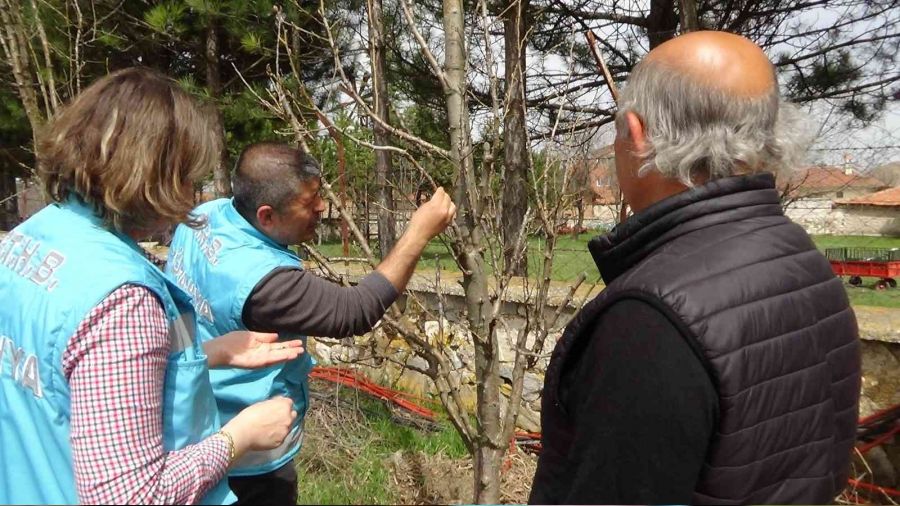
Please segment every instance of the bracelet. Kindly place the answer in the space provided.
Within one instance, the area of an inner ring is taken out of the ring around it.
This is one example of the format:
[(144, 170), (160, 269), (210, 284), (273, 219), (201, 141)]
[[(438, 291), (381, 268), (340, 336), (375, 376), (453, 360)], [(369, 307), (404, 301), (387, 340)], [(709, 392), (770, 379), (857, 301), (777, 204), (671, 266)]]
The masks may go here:
[(223, 430), (219, 430), (215, 435), (221, 436), (228, 442), (230, 451), (229, 461), (229, 465), (235, 461), (235, 444), (232, 436), (228, 433)]

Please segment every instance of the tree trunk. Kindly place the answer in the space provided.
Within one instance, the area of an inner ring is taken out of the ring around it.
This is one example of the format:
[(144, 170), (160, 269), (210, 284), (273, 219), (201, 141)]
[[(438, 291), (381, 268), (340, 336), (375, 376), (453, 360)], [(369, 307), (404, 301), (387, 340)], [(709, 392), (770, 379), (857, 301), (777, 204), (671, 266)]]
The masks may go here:
[[(20, 98), (32, 131), (32, 148), (35, 160), (39, 159), (38, 133), (46, 121), (50, 112), (41, 110), (40, 103), (36, 90), (35, 75), (41, 71), (39, 62), (32, 60), (32, 54), (36, 59), (36, 54), (30, 44), (22, 16), (20, 2), (13, 0), (0, 0), (0, 48), (11, 68), (16, 90)], [(22, 177), (26, 185), (32, 177), (33, 173), (23, 173)], [(48, 205), (51, 201), (50, 197), (42, 192), (44, 203)], [(13, 206), (17, 209), (17, 199), (12, 199)], [(53, 68), (43, 69), (48, 73), (52, 74)], [(14, 178), (11, 190), (15, 193)], [(14, 220), (18, 221), (18, 216), (12, 216)]]
[(8, 231), (15, 227), (18, 223), (18, 202), (16, 182), (16, 178), (13, 172), (8, 170), (0, 170), (0, 202), (4, 202), (0, 206), (0, 230)]
[[(484, 329), (491, 334), (481, 339), (476, 337), (475, 343), (476, 389), (476, 415), (479, 433), (475, 440), (476, 452), (474, 456), (474, 504), (500, 504), (500, 466), (503, 453), (506, 448), (503, 442), (500, 390), (501, 382), (499, 371), (499, 349), (493, 332)], [(506, 409), (518, 409), (517, 405), (508, 404)], [(490, 310), (489, 305), (483, 309), (485, 317)], [(482, 276), (486, 288), (486, 278)]]
[(525, 255), (515, 249), (516, 240), (522, 225), (528, 204), (528, 196), (526, 182), (528, 165), (527, 138), (525, 123), (525, 106), (524, 97), (526, 57), (524, 45), (526, 29), (524, 16), (527, 8), (528, 0), (511, 0), (504, 13), (505, 75), (506, 88), (505, 93), (506, 113), (504, 117), (504, 132), (503, 136), (505, 173), (504, 188), (502, 199), (502, 230), (505, 262), (514, 275), (524, 276), (526, 268)]
[(463, 281), (469, 326), (473, 336), (477, 385), (476, 392), (476, 415), (478, 422), (478, 433), (475, 438), (474, 465), (475, 469), (474, 503), (495, 504), (500, 500), (499, 487), (500, 456), (505, 447), (501, 432), (499, 359), (497, 342), (491, 324), (492, 307), (487, 288), (487, 279), (482, 251), (483, 233), (480, 217), (484, 207), (478, 196), (477, 185), (473, 168), (473, 156), (469, 116), (466, 102), (467, 70), (463, 0), (443, 0), (443, 24), (445, 36), (445, 73), (447, 84), (446, 98), (451, 146), (451, 159), (458, 172), (455, 200), (459, 206), (457, 222), (463, 237), (458, 257), (464, 272)]
[(581, 232), (583, 228), (585, 212), (585, 196), (581, 195), (576, 202), (577, 217), (575, 226), (573, 230), (573, 238), (577, 238)]
[(675, 36), (679, 20), (674, 7), (674, 0), (650, 0), (650, 12), (646, 19), (646, 30), (651, 50), (661, 44), (671, 39)]
[(679, 14), (682, 33), (686, 33), (699, 30), (700, 29), (699, 20), (697, 12), (696, 0), (679, 0)]
[[(381, 258), (385, 258), (396, 242), (396, 214), (391, 183), (393, 175), (392, 156), (390, 151), (376, 149), (376, 194), (379, 247)], [(374, 95), (374, 112), (385, 123), (389, 123), (389, 100), (385, 70), (383, 22), (382, 13), (382, 0), (368, 0), (368, 22), (371, 52), (370, 57)], [(374, 121), (374, 140), (376, 145), (386, 146), (391, 144), (390, 136), (380, 123)]]
[(213, 172), (214, 178), (214, 189), (216, 197), (231, 196), (230, 165), (226, 141), (226, 136), (221, 106), (218, 102), (221, 96), (222, 90), (220, 69), (219, 28), (217, 19), (210, 14), (207, 29), (207, 33), (204, 56), (206, 72), (206, 81), (210, 94), (216, 102), (215, 111), (217, 126), (221, 139), (222, 149), (220, 153), (220, 160)]
[[(1, 47), (12, 70), (17, 92), (21, 100), (31, 127), (34, 140), (45, 119), (45, 115), (41, 110), (35, 88), (33, 63), (29, 54), (29, 43), (24, 33), (19, 2), (15, 0), (0, 0), (0, 36), (2, 40)], [(37, 154), (37, 142), (34, 143), (35, 154)]]

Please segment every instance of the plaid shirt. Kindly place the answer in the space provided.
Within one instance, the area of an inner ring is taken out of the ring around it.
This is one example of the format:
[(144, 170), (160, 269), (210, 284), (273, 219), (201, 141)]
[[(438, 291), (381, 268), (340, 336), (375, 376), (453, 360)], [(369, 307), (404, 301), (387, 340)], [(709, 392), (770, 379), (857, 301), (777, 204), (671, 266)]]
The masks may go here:
[(111, 503), (182, 504), (196, 502), (226, 474), (229, 458), (229, 445), (222, 437), (211, 437), (176, 451), (166, 452), (163, 447), (162, 422), (163, 383), (170, 347), (167, 320), (161, 303), (147, 288), (127, 284), (114, 291), (84, 319), (70, 340), (62, 358), (62, 366), (71, 391), (71, 443), (79, 502), (96, 504)]

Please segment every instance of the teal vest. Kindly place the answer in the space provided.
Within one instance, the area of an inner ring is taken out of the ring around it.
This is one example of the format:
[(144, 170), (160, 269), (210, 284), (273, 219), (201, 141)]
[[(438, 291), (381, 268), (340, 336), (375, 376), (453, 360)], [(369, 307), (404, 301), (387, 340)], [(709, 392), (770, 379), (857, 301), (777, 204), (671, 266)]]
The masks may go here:
[[(172, 345), (166, 372), (163, 401), (164, 446), (168, 452), (198, 442), (218, 430), (219, 422), (208, 378), (207, 360), (194, 336), (193, 310), (187, 295), (145, 258), (132, 239), (110, 232), (86, 205), (73, 197), (63, 204), (48, 206), (8, 234), (0, 244), (0, 344), (0, 503), (71, 504), (78, 502), (70, 443), (70, 391), (62, 370), (62, 356), (72, 335), (88, 313), (112, 292), (125, 284), (141, 285), (152, 291), (163, 304), (170, 326)], [(228, 504), (237, 500), (222, 479), (201, 501), (210, 504)]]
[[(199, 206), (193, 213), (206, 219), (206, 225), (198, 230), (182, 225), (177, 228), (169, 250), (167, 270), (180, 286), (191, 295), (198, 318), (198, 332), (201, 340), (207, 340), (237, 330), (247, 330), (241, 318), (245, 302), (255, 287), (267, 274), (279, 267), (302, 267), (302, 262), (292, 251), (270, 239), (256, 229), (239, 214), (230, 199), (219, 199)], [(267, 473), (289, 462), (300, 449), (302, 438), (302, 424), (308, 405), (308, 391), (307, 376), (315, 363), (309, 354), (305, 353), (295, 360), (264, 369), (252, 370), (230, 368), (212, 369), (210, 375), (221, 418), (226, 422), (249, 405), (280, 395), (292, 398), (298, 416), (292, 431), (280, 447), (269, 451), (247, 453), (234, 467), (231, 474), (235, 476), (249, 476)], [(302, 339), (306, 343), (306, 336), (284, 335), (281, 338)]]

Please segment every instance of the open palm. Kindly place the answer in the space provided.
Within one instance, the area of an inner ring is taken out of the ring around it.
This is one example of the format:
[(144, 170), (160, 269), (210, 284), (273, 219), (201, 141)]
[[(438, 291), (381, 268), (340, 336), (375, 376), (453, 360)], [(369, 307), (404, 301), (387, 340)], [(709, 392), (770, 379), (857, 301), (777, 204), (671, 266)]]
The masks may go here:
[(211, 367), (261, 368), (292, 360), (304, 352), (302, 340), (278, 341), (278, 334), (247, 331), (235, 331), (204, 343), (204, 348), (209, 358)]

